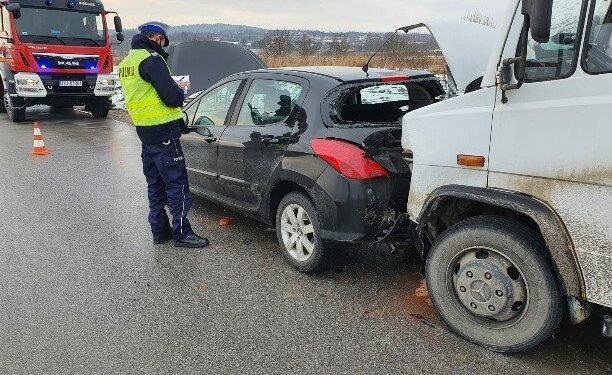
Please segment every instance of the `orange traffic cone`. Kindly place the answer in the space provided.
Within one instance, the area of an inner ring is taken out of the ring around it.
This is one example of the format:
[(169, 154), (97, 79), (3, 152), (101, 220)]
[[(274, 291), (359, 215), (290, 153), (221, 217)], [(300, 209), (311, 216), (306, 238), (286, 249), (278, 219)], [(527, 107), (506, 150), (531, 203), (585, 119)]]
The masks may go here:
[(33, 128), (34, 126), (34, 144), (32, 152), (33, 155), (49, 155), (50, 153), (49, 151), (44, 144), (44, 143), (39, 123), (35, 122)]

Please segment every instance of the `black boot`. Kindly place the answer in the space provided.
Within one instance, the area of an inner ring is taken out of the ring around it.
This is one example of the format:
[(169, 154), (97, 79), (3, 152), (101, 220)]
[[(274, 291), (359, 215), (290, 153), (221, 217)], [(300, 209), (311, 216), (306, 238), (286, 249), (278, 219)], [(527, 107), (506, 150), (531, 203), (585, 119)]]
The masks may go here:
[(173, 239), (173, 236), (172, 229), (168, 228), (161, 234), (154, 234), (153, 236), (153, 240), (154, 244), (162, 244), (169, 241)]
[(182, 248), (204, 248), (209, 246), (209, 240), (205, 238), (199, 236), (195, 234), (192, 234), (181, 240), (174, 240), (174, 246)]

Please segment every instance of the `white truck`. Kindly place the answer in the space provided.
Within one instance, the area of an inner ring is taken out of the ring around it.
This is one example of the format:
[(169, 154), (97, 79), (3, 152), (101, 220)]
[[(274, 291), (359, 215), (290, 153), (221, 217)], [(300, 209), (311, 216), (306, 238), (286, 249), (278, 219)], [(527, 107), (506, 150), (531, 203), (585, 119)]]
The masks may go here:
[[(417, 246), (427, 259), (426, 277), (431, 299), (450, 328), (464, 338), (494, 351), (517, 352), (531, 348), (551, 336), (567, 312), (573, 324), (586, 320), (594, 307), (609, 312), (612, 302), (612, 1), (606, 0), (513, 0), (507, 16), (490, 38), (433, 25), (421, 24), (404, 28), (405, 32), (418, 27), (429, 27), (444, 53), (450, 70), (451, 89), (461, 94), (407, 114), (403, 121), (403, 146), (412, 162), (413, 172), (407, 214), (414, 224)], [(603, 335), (612, 335), (609, 317), (604, 319)], [(478, 61), (484, 50), (489, 61)], [(471, 53), (461, 45), (476, 47)]]

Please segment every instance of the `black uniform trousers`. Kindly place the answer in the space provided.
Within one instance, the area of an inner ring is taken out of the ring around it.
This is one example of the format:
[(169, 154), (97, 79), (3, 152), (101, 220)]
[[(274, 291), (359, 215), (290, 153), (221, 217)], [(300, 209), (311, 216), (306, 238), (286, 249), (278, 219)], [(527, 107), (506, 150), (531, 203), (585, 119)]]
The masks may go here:
[[(153, 234), (160, 235), (171, 229), (174, 240), (181, 240), (193, 233), (192, 229), (187, 217), (192, 204), (192, 195), (190, 191), (185, 160), (179, 139), (171, 139), (159, 144), (142, 144), (142, 157), (144, 174), (148, 184), (148, 194), (150, 211), (149, 220)], [(165, 209), (166, 205), (168, 207), (172, 218), (171, 226)]]

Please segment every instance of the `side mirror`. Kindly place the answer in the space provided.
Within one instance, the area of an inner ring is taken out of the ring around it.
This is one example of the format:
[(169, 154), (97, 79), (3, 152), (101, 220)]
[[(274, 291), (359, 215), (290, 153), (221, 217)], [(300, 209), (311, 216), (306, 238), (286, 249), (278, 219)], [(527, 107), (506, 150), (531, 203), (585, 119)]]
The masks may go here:
[(523, 4), (522, 13), (529, 17), (531, 34), (535, 42), (542, 43), (546, 43), (550, 40), (553, 0), (523, 0)]
[(115, 30), (118, 34), (123, 32), (122, 23), (120, 16), (116, 15), (114, 18), (114, 20)]
[(6, 10), (11, 13), (13, 14), (14, 19), (19, 19), (21, 16), (20, 8), (20, 4), (18, 3), (10, 3), (6, 5)]
[(119, 42), (123, 42), (125, 39), (125, 37), (123, 33), (119, 32), (120, 33), (117, 33), (116, 37)]
[(513, 70), (511, 65), (502, 65), (500, 72), (499, 82), (502, 86), (506, 85), (506, 86), (511, 84), (512, 80)]

